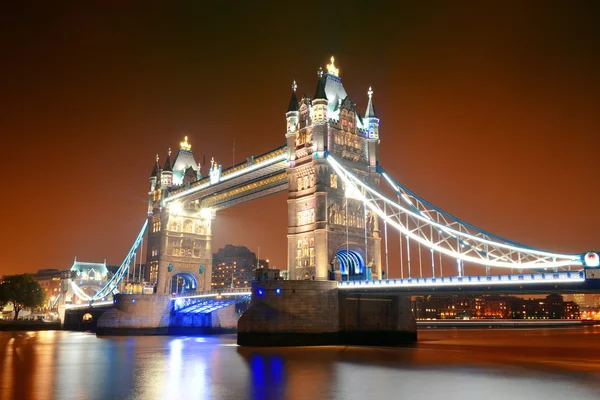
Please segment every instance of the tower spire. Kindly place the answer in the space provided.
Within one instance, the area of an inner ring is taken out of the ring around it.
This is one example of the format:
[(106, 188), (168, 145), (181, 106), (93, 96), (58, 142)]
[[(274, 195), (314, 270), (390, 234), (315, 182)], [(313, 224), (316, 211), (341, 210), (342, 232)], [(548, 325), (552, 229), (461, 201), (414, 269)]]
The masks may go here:
[(292, 93), (288, 107), (287, 112), (296, 111), (300, 110), (299, 109), (299, 104), (296, 95), (296, 91), (297, 87), (296, 82), (294, 79), (292, 86), (292, 90), (293, 89)]
[(371, 87), (369, 87), (368, 94), (368, 103), (367, 108), (365, 114), (365, 118), (374, 117), (376, 117), (376, 115), (372, 100), (373, 91)]
[(152, 172), (151, 177), (157, 177), (159, 172), (160, 167), (159, 164), (159, 157), (157, 153), (155, 159), (155, 164)]
[(168, 151), (167, 159), (166, 160), (163, 169), (163, 171), (168, 172), (173, 172), (170, 158), (171, 152), (171, 148), (169, 148)]
[(319, 66), (318, 73), (318, 81), (314, 99), (323, 99), (327, 100), (327, 97), (325, 91), (325, 81), (324, 83), (325, 78), (323, 76), (323, 69)]

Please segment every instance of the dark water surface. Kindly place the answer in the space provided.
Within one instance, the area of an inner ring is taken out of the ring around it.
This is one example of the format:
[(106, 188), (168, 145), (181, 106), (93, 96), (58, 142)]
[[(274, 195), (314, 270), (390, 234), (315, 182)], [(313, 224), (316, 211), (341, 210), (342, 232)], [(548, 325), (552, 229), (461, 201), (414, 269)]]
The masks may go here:
[(0, 332), (0, 399), (348, 399), (487, 399), (492, 400), (503, 399), (600, 399), (600, 327), (543, 329), (433, 329), (420, 331), (420, 343), (414, 347), (395, 349), (386, 348), (326, 347), (258, 349), (240, 348), (235, 343), (235, 336), (191, 337), (120, 337), (98, 338), (93, 334), (57, 331), (33, 332)]

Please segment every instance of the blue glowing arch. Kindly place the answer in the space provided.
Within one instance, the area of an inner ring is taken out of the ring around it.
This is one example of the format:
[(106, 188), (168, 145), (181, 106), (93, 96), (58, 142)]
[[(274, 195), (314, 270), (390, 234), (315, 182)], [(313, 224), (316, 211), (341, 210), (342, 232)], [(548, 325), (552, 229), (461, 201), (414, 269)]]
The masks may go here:
[(340, 264), (340, 270), (342, 275), (345, 275), (350, 277), (355, 276), (364, 276), (365, 270), (365, 265), (364, 260), (362, 255), (359, 251), (353, 250), (340, 249), (336, 252), (335, 257), (339, 260)]

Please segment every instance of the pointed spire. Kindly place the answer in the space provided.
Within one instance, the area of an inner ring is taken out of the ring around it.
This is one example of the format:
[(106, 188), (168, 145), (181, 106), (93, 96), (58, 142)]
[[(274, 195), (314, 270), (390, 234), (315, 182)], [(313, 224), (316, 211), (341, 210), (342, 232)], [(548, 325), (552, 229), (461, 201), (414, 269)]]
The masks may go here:
[(318, 74), (318, 81), (316, 91), (314, 98), (315, 99), (323, 99), (327, 100), (327, 97), (325, 91), (325, 84), (323, 75), (323, 71), (321, 67), (319, 67)]
[(156, 157), (156, 161), (154, 167), (152, 171), (151, 177), (157, 177), (159, 172), (160, 167), (158, 161), (159, 163), (159, 157), (157, 153)]
[(167, 159), (166, 160), (163, 169), (164, 172), (173, 172), (170, 158), (171, 152), (171, 148), (169, 148), (168, 151)]
[(376, 117), (375, 111), (372, 100), (373, 91), (371, 87), (369, 87), (368, 94), (369, 100), (368, 98), (368, 103), (367, 108), (365, 114), (365, 118), (374, 117)]
[(297, 87), (296, 82), (294, 79), (292, 86), (293, 91), (291, 97), (288, 107), (287, 112), (298, 111), (299, 109), (299, 104), (296, 95), (296, 91)]

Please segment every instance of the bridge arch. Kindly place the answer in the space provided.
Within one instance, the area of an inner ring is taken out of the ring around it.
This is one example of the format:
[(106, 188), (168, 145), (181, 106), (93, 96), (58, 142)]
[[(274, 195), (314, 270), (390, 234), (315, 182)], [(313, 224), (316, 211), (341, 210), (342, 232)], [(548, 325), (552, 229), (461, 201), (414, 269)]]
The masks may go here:
[(170, 293), (184, 294), (187, 293), (193, 293), (197, 291), (198, 284), (195, 275), (189, 272), (182, 271), (172, 274), (170, 281)]
[(334, 269), (339, 269), (342, 276), (342, 280), (361, 280), (367, 278), (367, 270), (363, 250), (355, 245), (350, 246), (341, 246), (334, 252)]

